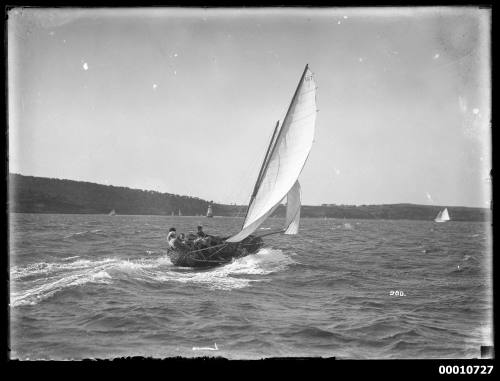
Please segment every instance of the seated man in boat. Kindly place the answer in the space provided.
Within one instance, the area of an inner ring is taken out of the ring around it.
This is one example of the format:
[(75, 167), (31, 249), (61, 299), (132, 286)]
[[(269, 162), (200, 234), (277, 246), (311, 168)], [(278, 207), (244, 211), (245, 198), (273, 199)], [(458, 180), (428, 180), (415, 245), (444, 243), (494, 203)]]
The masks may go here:
[(197, 228), (197, 236), (201, 238), (205, 238), (207, 235), (207, 234), (203, 232), (203, 227), (200, 225), (198, 225)]
[(175, 228), (171, 228), (167, 237), (170, 248), (183, 251), (190, 250), (191, 248), (187, 243), (187, 241), (184, 241), (185, 236), (184, 233), (180, 233), (178, 237), (176, 234)]
[(189, 233), (186, 238), (185, 241), (186, 244), (191, 248), (195, 247), (194, 246), (195, 240), (196, 242), (197, 236), (195, 234), (191, 233)]
[(203, 227), (199, 224), (197, 227), (196, 239), (194, 241), (194, 245), (196, 249), (201, 249), (210, 246), (210, 238), (207, 234), (203, 232)]
[(193, 245), (192, 234), (190, 234), (186, 237), (184, 233), (180, 233), (179, 238), (175, 243), (174, 241), (174, 245), (177, 244), (177, 247), (183, 249), (187, 249), (185, 248), (192, 249), (193, 249)]
[(167, 241), (169, 245), (171, 248), (175, 248), (174, 246), (174, 242), (176, 239), (177, 238), (176, 229), (172, 227), (172, 228), (169, 229), (169, 232), (167, 236)]

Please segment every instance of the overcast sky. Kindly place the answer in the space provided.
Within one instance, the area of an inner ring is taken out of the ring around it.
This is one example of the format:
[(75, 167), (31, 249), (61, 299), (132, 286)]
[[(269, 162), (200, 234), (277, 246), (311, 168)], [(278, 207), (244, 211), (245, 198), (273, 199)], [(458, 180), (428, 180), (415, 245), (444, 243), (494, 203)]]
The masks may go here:
[(473, 7), (459, 8), (427, 8), (235, 9), (15, 9), (9, 13), (8, 27), (9, 105), (9, 172), (38, 176), (72, 179), (194, 196), (223, 203), (247, 203), (276, 120), (284, 116), (306, 62), (310, 65), (318, 85), (318, 112), (314, 145), (300, 178), (303, 204), (371, 204), (408, 203), (489, 207), (491, 154), (490, 129), (490, 11)]

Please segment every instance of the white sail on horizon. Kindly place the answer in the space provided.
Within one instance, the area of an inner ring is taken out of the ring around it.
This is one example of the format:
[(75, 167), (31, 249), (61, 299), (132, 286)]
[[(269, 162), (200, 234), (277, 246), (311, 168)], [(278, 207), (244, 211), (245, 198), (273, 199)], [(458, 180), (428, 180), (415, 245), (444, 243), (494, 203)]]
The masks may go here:
[(440, 211), (434, 220), (436, 222), (445, 222), (450, 220), (450, 217), (447, 208), (444, 208), (446, 209)]
[(206, 217), (213, 217), (213, 211), (212, 206), (213, 205), (209, 204), (207, 211)]
[(442, 217), (441, 218), (446, 221), (449, 221), (450, 219), (449, 214), (447, 208), (445, 208), (442, 214)]
[(316, 116), (316, 86), (311, 70), (306, 66), (281, 128), (273, 144), (256, 192), (249, 206), (246, 218), (241, 231), (227, 240), (227, 242), (239, 242), (254, 232), (265, 219), (270, 216), (283, 199), (287, 196), (294, 186), (308, 157), (313, 142)]

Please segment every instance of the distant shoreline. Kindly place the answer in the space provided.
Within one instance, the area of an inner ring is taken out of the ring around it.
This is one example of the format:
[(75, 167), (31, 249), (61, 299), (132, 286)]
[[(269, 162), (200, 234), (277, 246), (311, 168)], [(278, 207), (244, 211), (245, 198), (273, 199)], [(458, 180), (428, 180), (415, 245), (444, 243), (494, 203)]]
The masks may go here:
[[(108, 215), (113, 209), (117, 215), (158, 216), (177, 216), (181, 212), (181, 217), (196, 217), (205, 219), (208, 206), (210, 202), (199, 198), (151, 191), (112, 186), (80, 181), (55, 179), (14, 174), (9, 173), (9, 192), (8, 209), (9, 213)], [(491, 210), (486, 208), (408, 204), (400, 203), (398, 204), (366, 205), (347, 205), (325, 204), (320, 206), (302, 205), (301, 210), (301, 218), (329, 219), (392, 220), (423, 220), (432, 221), (440, 210), (447, 207), (452, 221), (491, 221)], [(220, 217), (243, 218), (246, 205), (230, 205), (213, 203), (214, 218)], [(272, 217), (284, 217), (287, 209), (281, 204), (273, 213)]]
[[(57, 213), (53, 212), (9, 212), (9, 214), (28, 214), (51, 215), (67, 215), (90, 216), (119, 217), (156, 217), (179, 218), (197, 218), (200, 222), (212, 220), (208, 219), (204, 216), (177, 216), (154, 214), (117, 214), (114, 216), (110, 216), (103, 213), (99, 214), (97, 213), (67, 213), (61, 212)], [(332, 221), (334, 220), (339, 222), (346, 221), (360, 220), (363, 221), (412, 221), (429, 222), (434, 223), (434, 219), (428, 220), (424, 219), (392, 218), (359, 218), (323, 217), (301, 217), (301, 220), (323, 220)], [(487, 223), (491, 222), (490, 218), (485, 220), (452, 220), (447, 223), (462, 222)], [(236, 219), (243, 220), (245, 217), (231, 216), (214, 216), (215, 219)], [(273, 216), (268, 218), (268, 220), (282, 220), (282, 217), (278, 216)]]

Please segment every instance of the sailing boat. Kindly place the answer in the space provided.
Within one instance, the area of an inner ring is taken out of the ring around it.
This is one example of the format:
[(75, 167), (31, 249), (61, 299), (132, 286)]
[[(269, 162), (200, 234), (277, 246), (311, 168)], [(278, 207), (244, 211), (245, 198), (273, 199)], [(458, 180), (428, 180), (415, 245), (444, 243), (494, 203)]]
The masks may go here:
[(213, 218), (213, 214), (212, 203), (210, 203), (208, 207), (208, 208), (207, 212), (206, 217), (211, 218)]
[(440, 222), (438, 223), (449, 221), (450, 219), (450, 217), (447, 208), (443, 209), (445, 210), (440, 211), (434, 220), (436, 222)]
[[(264, 244), (262, 236), (276, 233), (297, 234), (299, 226), (300, 214), (300, 186), (297, 180), (305, 164), (313, 143), (316, 115), (316, 86), (313, 75), (306, 64), (284, 119), (281, 125), (277, 122), (251, 195), (249, 204), (243, 224), (239, 232), (226, 238), (210, 236), (206, 245), (189, 245), (177, 239), (173, 241), (173, 248), (167, 248), (167, 254), (174, 265), (190, 267), (202, 267), (215, 266), (228, 263), (234, 259), (257, 252)], [(260, 235), (254, 233), (286, 198), (287, 203), (284, 227), (275, 231), (270, 231)]]
[(108, 215), (110, 216), (114, 216), (116, 213), (114, 209), (110, 211)]
[(178, 214), (178, 216), (182, 216), (181, 209), (179, 209)]

